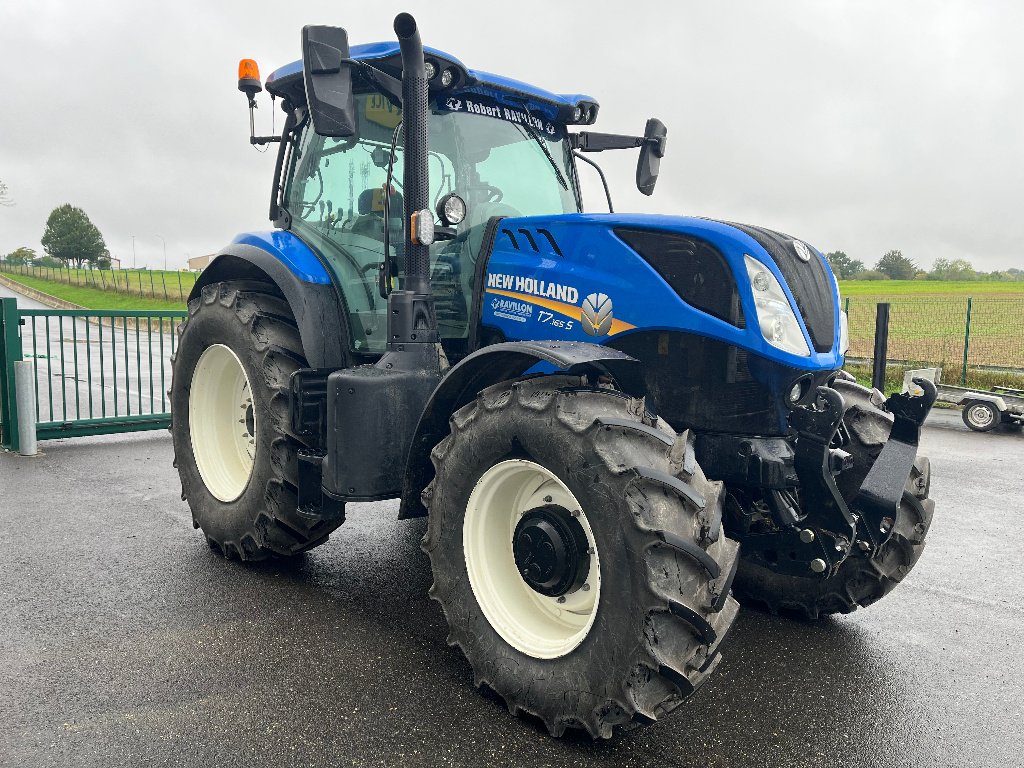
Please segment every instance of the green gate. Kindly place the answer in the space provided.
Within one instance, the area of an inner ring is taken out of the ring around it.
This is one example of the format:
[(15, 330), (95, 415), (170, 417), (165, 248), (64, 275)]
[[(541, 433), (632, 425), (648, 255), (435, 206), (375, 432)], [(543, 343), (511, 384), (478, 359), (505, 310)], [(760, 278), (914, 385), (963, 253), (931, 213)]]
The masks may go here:
[(0, 445), (12, 451), (19, 447), (14, 375), (14, 362), (30, 359), (35, 379), (37, 439), (46, 439), (158, 429), (170, 426), (170, 406), (166, 393), (170, 380), (170, 357), (175, 350), (177, 325), (188, 313), (184, 311), (128, 311), (20, 309), (15, 299), (0, 298)]

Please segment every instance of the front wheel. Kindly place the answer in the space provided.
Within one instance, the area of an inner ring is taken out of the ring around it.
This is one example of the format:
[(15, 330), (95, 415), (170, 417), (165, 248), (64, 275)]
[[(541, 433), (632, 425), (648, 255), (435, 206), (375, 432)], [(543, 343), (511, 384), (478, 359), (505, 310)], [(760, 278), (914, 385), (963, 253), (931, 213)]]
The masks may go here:
[(642, 402), (610, 390), (591, 388), (579, 379), (558, 376), (503, 383), (490, 388), (451, 418), (452, 432), (432, 452), (436, 476), (423, 495), (430, 512), (423, 548), (430, 556), (434, 579), (430, 595), (441, 604), (450, 627), (449, 643), (459, 647), (472, 665), (476, 684), (488, 686), (503, 698), (512, 713), (527, 712), (541, 718), (552, 735), (561, 735), (567, 727), (583, 728), (593, 737), (609, 738), (615, 725), (631, 721), (650, 722), (675, 708), (716, 667), (719, 644), (738, 610), (729, 592), (737, 560), (737, 545), (721, 533), (721, 485), (707, 481), (694, 459), (692, 440), (644, 414)]

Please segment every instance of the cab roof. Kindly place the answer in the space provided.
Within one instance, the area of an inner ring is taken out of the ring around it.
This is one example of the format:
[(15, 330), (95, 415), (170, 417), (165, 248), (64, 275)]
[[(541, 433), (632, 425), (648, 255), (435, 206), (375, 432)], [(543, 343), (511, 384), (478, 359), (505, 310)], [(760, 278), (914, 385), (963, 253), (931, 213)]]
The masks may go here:
[[(557, 94), (535, 86), (503, 76), (467, 68), (459, 59), (445, 52), (429, 47), (424, 47), (425, 59), (435, 59), (439, 67), (455, 66), (464, 76), (451, 90), (459, 92), (476, 92), (517, 96), (526, 100), (543, 112), (549, 112), (551, 117), (570, 111), (580, 105), (593, 105), (596, 111), (597, 103), (593, 98), (583, 94)], [(267, 78), (265, 87), (271, 94), (299, 103), (305, 103), (302, 60), (298, 60), (275, 70)], [(400, 76), (401, 68), (400, 50), (398, 42), (380, 42), (351, 46), (350, 57), (355, 60), (369, 63), (395, 76)]]

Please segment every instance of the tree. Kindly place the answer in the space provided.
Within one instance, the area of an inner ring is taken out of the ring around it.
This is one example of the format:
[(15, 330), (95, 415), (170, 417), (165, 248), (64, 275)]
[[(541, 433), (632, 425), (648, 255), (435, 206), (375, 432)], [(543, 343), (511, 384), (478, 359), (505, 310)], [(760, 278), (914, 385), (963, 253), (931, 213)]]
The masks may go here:
[(111, 270), (111, 261), (110, 256), (106, 255), (99, 258), (96, 263), (96, 267), (101, 270)]
[(881, 272), (885, 274), (891, 279), (902, 279), (907, 280), (915, 278), (917, 267), (913, 261), (903, 255), (901, 251), (897, 250), (892, 250), (883, 255), (875, 266), (875, 271)]
[(940, 258), (935, 260), (931, 273), (932, 279), (947, 280), (968, 280), (973, 279), (978, 276), (971, 263), (964, 259), (957, 259), (951, 260)]
[(6, 255), (5, 260), (8, 263), (14, 265), (23, 265), (32, 263), (37, 255), (33, 249), (26, 247), (21, 247)]
[(861, 261), (850, 258), (845, 252), (839, 251), (824, 254), (826, 259), (839, 279), (851, 279), (858, 273), (864, 270), (864, 265)]
[(67, 264), (74, 262), (80, 268), (84, 262), (92, 263), (108, 253), (101, 234), (82, 209), (65, 204), (50, 212), (41, 242), (47, 254)]
[(8, 186), (4, 182), (0, 181), (0, 206), (7, 206), (7, 207), (15, 205), (14, 201), (10, 198)]

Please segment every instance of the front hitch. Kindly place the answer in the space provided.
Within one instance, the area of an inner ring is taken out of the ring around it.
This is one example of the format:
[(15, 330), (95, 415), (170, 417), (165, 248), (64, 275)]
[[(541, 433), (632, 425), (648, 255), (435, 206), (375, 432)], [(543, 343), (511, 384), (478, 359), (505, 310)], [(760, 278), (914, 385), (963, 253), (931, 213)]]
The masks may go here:
[(814, 403), (793, 408), (789, 422), (797, 433), (795, 465), (800, 484), (800, 506), (817, 525), (802, 532), (805, 544), (808, 537), (823, 539), (817, 553), (819, 557), (810, 561), (810, 570), (825, 577), (834, 575), (855, 544), (862, 551), (874, 555), (890, 536), (898, 514), (904, 490), (916, 457), (921, 427), (936, 398), (937, 391), (933, 383), (925, 379), (913, 379), (922, 391), (922, 395), (892, 394), (882, 407), (895, 417), (888, 440), (866, 476), (852, 502), (848, 504), (835, 483), (835, 475), (847, 467), (853, 457), (835, 445), (835, 437), (842, 422), (846, 407), (841, 394), (830, 387), (818, 387)]
[(921, 427), (936, 400), (937, 392), (935, 384), (927, 379), (916, 378), (912, 381), (921, 388), (923, 394), (916, 396), (906, 393), (893, 393), (883, 407), (895, 417), (888, 440), (861, 485), (852, 505), (861, 516), (862, 522), (861, 529), (875, 551), (890, 537), (899, 510), (904, 490), (917, 454)]

